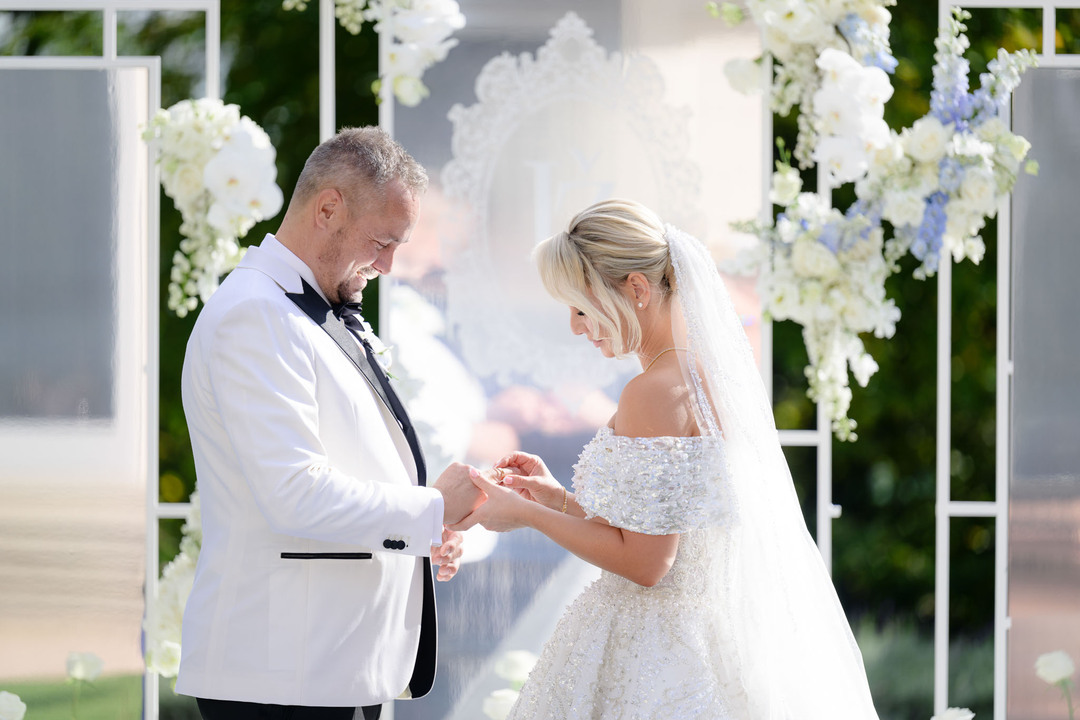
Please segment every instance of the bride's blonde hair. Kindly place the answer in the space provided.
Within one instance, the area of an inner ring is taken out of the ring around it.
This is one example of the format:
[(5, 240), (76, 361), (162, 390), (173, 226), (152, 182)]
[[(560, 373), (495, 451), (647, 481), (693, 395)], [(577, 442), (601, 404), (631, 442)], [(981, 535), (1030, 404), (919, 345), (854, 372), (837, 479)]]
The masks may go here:
[(542, 241), (535, 249), (533, 255), (545, 288), (557, 300), (582, 311), (595, 326), (599, 337), (611, 339), (614, 354), (621, 357), (637, 351), (643, 337), (633, 303), (623, 294), (622, 289), (630, 273), (643, 273), (660, 302), (665, 302), (674, 287), (673, 273), (663, 223), (653, 211), (635, 201), (620, 199), (611, 199), (594, 204), (574, 217), (567, 230)]

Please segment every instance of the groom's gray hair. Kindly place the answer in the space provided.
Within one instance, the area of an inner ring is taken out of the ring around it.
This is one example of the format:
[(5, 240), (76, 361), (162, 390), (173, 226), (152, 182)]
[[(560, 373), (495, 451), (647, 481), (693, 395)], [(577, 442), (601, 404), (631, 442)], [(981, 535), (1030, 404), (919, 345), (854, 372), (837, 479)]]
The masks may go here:
[(327, 187), (335, 187), (350, 199), (371, 189), (380, 190), (390, 181), (399, 180), (415, 195), (423, 193), (428, 186), (428, 177), (424, 168), (397, 142), (380, 127), (369, 126), (357, 128), (344, 128), (334, 136), (322, 143), (311, 153), (296, 183), (293, 200), (303, 202)]

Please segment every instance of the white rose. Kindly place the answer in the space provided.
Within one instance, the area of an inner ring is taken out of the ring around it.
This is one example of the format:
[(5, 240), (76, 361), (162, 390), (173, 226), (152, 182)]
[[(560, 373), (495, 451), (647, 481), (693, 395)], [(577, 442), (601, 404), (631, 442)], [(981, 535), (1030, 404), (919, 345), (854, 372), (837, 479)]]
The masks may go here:
[(807, 238), (796, 242), (793, 247), (791, 260), (793, 269), (800, 277), (831, 279), (840, 269), (840, 265), (835, 255), (827, 248), (816, 240)]
[(965, 174), (960, 187), (959, 195), (977, 214), (992, 216), (996, 210), (997, 198), (997, 191), (996, 182), (991, 172), (982, 168), (971, 168)]
[(5, 691), (0, 691), (0, 720), (23, 720), (26, 713), (26, 705), (20, 699), (18, 695)]
[(506, 652), (494, 665), (494, 672), (499, 676), (513, 683), (518, 684), (524, 683), (537, 661), (537, 656), (529, 651), (517, 650)]
[(996, 116), (985, 121), (975, 129), (976, 136), (980, 139), (995, 145), (999, 139), (1010, 133), (1008, 128), (1002, 120)]
[(484, 699), (482, 706), (482, 710), (485, 715), (492, 720), (504, 720), (507, 716), (517, 699), (519, 694), (517, 691), (508, 688), (493, 691), (489, 696)]
[(904, 138), (905, 152), (917, 161), (928, 163), (938, 162), (945, 153), (949, 136), (949, 132), (941, 122), (932, 116), (926, 116), (915, 122)]
[(953, 707), (947, 709), (941, 714), (933, 716), (930, 720), (972, 720), (974, 717), (974, 713), (966, 708), (961, 708)]
[(786, 207), (796, 200), (801, 190), (802, 181), (798, 171), (788, 165), (783, 165), (772, 175), (772, 186), (770, 190), (770, 201), (775, 204)]
[(762, 92), (762, 68), (756, 61), (744, 58), (737, 58), (728, 61), (724, 66), (724, 74), (732, 88), (743, 95), (753, 95)]
[(1040, 655), (1037, 659), (1035, 665), (1035, 670), (1038, 677), (1048, 684), (1055, 685), (1069, 679), (1075, 673), (1075, 667), (1072, 658), (1065, 652), (1060, 650)]
[(983, 140), (972, 134), (968, 133), (963, 133), (952, 138), (950, 149), (950, 154), (957, 156), (965, 156), (983, 160), (987, 160), (992, 157), (994, 149), (992, 144)]
[(921, 225), (925, 209), (924, 197), (919, 193), (912, 191), (886, 191), (885, 200), (882, 211), (882, 216), (895, 226), (909, 225), (916, 227)]
[(97, 679), (101, 672), (104, 664), (102, 659), (93, 653), (70, 652), (67, 661), (67, 673), (69, 678), (73, 680), (92, 682)]
[(192, 202), (203, 190), (203, 171), (193, 163), (186, 162), (180, 164), (172, 174), (162, 178), (167, 190), (176, 203), (182, 205)]

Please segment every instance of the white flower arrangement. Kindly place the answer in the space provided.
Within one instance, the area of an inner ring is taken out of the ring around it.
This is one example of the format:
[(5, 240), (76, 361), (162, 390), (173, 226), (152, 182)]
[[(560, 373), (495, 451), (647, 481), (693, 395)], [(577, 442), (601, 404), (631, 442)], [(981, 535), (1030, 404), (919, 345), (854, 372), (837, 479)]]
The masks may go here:
[[(879, 367), (865, 349), (859, 334), (871, 332), (878, 337), (892, 337), (900, 313), (892, 299), (886, 298), (884, 283), (891, 270), (883, 255), (883, 230), (858, 213), (843, 214), (815, 193), (797, 193), (771, 227), (741, 226), (765, 240), (739, 259), (742, 264), (736, 271), (758, 271), (758, 289), (767, 317), (774, 320), (793, 320), (801, 325), (809, 360), (805, 373), (809, 383), (808, 396), (825, 407), (834, 432), (840, 440), (855, 440), (855, 423), (847, 415), (850, 405), (849, 371), (863, 387)], [(791, 172), (791, 167), (781, 164), (777, 174), (782, 176)]]
[[(817, 102), (828, 99), (818, 96), (828, 71), (818, 65), (817, 61), (827, 49), (846, 55), (859, 66), (891, 73), (897, 64), (889, 45), (889, 23), (892, 16), (886, 8), (894, 4), (895, 0), (749, 0), (746, 4), (751, 17), (762, 30), (762, 55), (755, 62), (759, 63), (767, 56), (773, 61), (773, 77), (771, 89), (772, 110), (785, 117), (796, 104), (802, 111), (798, 119), (799, 131), (794, 154), (802, 168), (812, 165), (821, 129), (815, 122)], [(750, 70), (745, 60), (735, 60), (725, 70), (735, 89), (744, 92), (755, 87), (746, 80)], [(729, 2), (713, 13), (722, 15), (732, 25), (741, 19), (741, 13)]]
[[(916, 274), (921, 278), (935, 274), (942, 254), (950, 254), (957, 263), (967, 258), (978, 264), (986, 249), (979, 234), (988, 219), (995, 217), (998, 204), (1012, 190), (1031, 143), (1011, 132), (998, 116), (1024, 70), (1036, 64), (1034, 55), (1027, 49), (1011, 54), (1001, 50), (981, 78), (981, 87), (973, 92), (968, 87), (969, 63), (962, 56), (968, 45), (963, 22), (971, 14), (958, 9), (937, 37), (930, 113), (899, 133), (892, 132), (888, 142), (873, 156), (866, 175), (856, 182), (856, 194), (894, 227), (896, 241), (923, 263)], [(1037, 166), (1028, 162), (1027, 172), (1035, 173)]]
[[(862, 32), (863, 41), (850, 43), (852, 52), (838, 49), (828, 24), (834, 6), (849, 6), (847, 2), (808, 2), (781, 18), (773, 0), (751, 0), (750, 9), (764, 23), (766, 51), (785, 64), (773, 85), (774, 100), (794, 85), (777, 86), (782, 77), (804, 77), (794, 101), (803, 102), (796, 156), (808, 154), (825, 169), (831, 184), (853, 183), (858, 201), (842, 213), (814, 194), (801, 192), (801, 179), (784, 154), (773, 177), (770, 200), (782, 209), (774, 224), (740, 223), (735, 228), (756, 234), (764, 242), (732, 265), (736, 272), (758, 272), (758, 287), (766, 316), (801, 323), (808, 356), (809, 397), (824, 405), (837, 439), (856, 440), (855, 423), (848, 415), (851, 397), (849, 373), (864, 387), (877, 368), (858, 335), (870, 331), (880, 338), (892, 337), (901, 312), (885, 294), (884, 280), (899, 270), (899, 259), (909, 252), (922, 262), (915, 275), (921, 279), (936, 272), (942, 252), (978, 263), (986, 250), (978, 234), (1014, 185), (1031, 144), (1009, 131), (998, 115), (1025, 70), (1036, 62), (1031, 51), (999, 52), (974, 92), (969, 92), (965, 11), (958, 9), (937, 36), (931, 113), (897, 134), (883, 122), (884, 104), (893, 94), (887, 75), (888, 13), (877, 3), (862, 3), (858, 22), (843, 16), (853, 29), (837, 29), (845, 38)], [(886, 238), (883, 220), (894, 229)], [(800, 45), (788, 42), (791, 38), (806, 38)], [(1028, 162), (1028, 173), (1038, 169)]]
[(243, 254), (238, 242), (258, 221), (273, 217), (281, 208), (284, 196), (276, 184), (275, 151), (266, 133), (248, 117), (242, 117), (236, 105), (225, 105), (219, 100), (205, 98), (183, 101), (156, 113), (143, 134), (144, 139), (158, 147), (162, 184), (167, 195), (172, 198), (182, 217), (180, 248), (174, 255), (168, 290), (168, 307), (181, 317), (197, 308), (200, 301), (205, 302), (218, 286), (221, 276), (234, 268)]
[(17, 694), (6, 691), (0, 691), (0, 720), (23, 720), (26, 714), (27, 707)]
[(189, 512), (183, 527), (179, 553), (163, 570), (157, 584), (157, 601), (153, 607), (153, 612), (144, 619), (143, 627), (146, 639), (145, 661), (148, 669), (165, 677), (175, 677), (179, 669), (181, 641), (181, 627), (184, 608), (193, 586), (195, 568), (202, 541), (201, 519), (199, 498), (197, 491), (191, 494)]
[[(376, 31), (389, 37), (390, 41), (380, 61), (380, 76), (372, 88), (377, 97), (384, 83), (391, 88), (398, 102), (406, 106), (417, 106), (430, 92), (421, 80), (424, 72), (433, 65), (445, 59), (449, 51), (459, 43), (449, 36), (465, 26), (465, 18), (455, 0), (335, 0), (335, 13), (342, 27), (354, 35), (360, 32), (365, 22), (373, 22)], [(304, 10), (307, 6), (307, 0), (283, 0), (284, 10)]]

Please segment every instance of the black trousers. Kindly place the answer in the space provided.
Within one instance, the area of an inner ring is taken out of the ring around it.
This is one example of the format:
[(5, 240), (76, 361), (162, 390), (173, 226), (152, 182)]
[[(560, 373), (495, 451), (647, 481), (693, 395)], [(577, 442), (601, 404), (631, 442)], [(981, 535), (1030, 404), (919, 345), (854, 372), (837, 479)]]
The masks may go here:
[[(289, 706), (197, 698), (197, 705), (203, 720), (352, 720), (356, 708)], [(381, 714), (381, 705), (362, 707), (364, 720), (378, 720)]]

